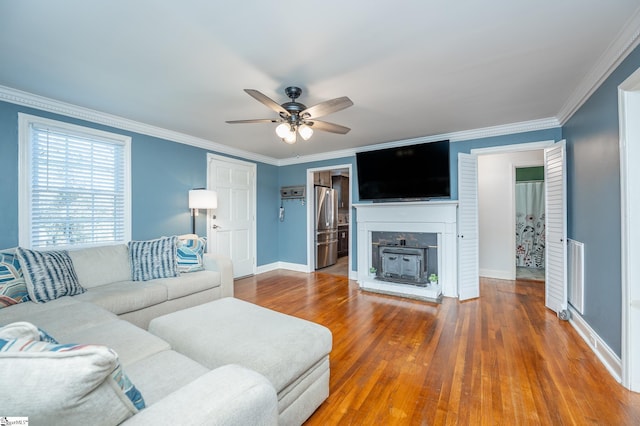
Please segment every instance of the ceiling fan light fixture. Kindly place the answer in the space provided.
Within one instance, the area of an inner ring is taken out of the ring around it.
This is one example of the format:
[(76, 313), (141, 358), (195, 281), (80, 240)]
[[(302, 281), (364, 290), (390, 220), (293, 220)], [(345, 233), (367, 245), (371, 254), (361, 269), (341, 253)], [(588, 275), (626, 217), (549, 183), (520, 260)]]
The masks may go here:
[(307, 124), (303, 124), (298, 127), (298, 132), (303, 139), (305, 141), (310, 139), (310, 138), (313, 134), (313, 129), (309, 126)]
[(291, 131), (290, 126), (286, 123), (282, 123), (276, 127), (275, 131), (278, 136), (283, 139), (288, 135), (292, 132)]
[(290, 131), (286, 136), (282, 138), (283, 141), (289, 144), (295, 144), (296, 142), (296, 132), (294, 131)]
[[(290, 101), (279, 104), (255, 89), (244, 89), (246, 93), (272, 110), (278, 113), (280, 119), (255, 119), (226, 121), (230, 124), (251, 123), (280, 123), (275, 130), (278, 137), (288, 144), (295, 144), (297, 139), (296, 132), (306, 141), (311, 138), (315, 130), (319, 130), (339, 134), (345, 134), (349, 132), (350, 128), (332, 123), (315, 119), (345, 109), (354, 104), (347, 96), (333, 99), (308, 107), (296, 100), (303, 91), (298, 87), (290, 86), (284, 90)], [(314, 130), (311, 126), (315, 126)]]

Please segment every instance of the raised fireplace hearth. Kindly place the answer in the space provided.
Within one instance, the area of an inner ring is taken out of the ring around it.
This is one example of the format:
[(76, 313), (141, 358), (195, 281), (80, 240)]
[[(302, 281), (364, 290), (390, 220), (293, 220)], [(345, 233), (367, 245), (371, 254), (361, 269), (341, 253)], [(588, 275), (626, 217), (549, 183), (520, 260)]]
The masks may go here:
[[(433, 201), (431, 202), (408, 202), (361, 204), (356, 205), (358, 280), (361, 289), (371, 291), (427, 300), (439, 300), (442, 296), (457, 297), (457, 201)], [(432, 273), (438, 276), (437, 284), (432, 285), (428, 279)]]

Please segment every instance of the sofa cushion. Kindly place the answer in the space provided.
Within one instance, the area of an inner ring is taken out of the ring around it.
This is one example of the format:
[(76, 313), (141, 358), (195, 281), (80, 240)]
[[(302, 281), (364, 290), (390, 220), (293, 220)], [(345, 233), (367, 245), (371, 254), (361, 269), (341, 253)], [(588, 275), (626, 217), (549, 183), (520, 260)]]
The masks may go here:
[(165, 278), (178, 276), (177, 263), (177, 246), (178, 238), (175, 236), (146, 241), (131, 241), (128, 243), (129, 251), (129, 257), (132, 274), (133, 281), (146, 281), (159, 278)]
[(81, 295), (75, 296), (77, 300), (93, 303), (119, 315), (125, 313), (135, 311), (157, 304), (167, 301), (167, 290), (165, 286), (158, 284), (157, 279), (152, 281), (140, 282), (126, 281), (113, 283), (93, 288)]
[(47, 302), (63, 296), (71, 296), (84, 293), (85, 289), (80, 285), (71, 260), (67, 251), (63, 250), (55, 251), (38, 251), (26, 249), (19, 247), (16, 250), (25, 279), (28, 293), (31, 300), (38, 302)]
[(203, 271), (205, 270), (187, 274), (184, 274), (179, 277), (154, 280), (154, 283), (165, 286), (167, 290), (167, 296), (168, 300), (172, 300), (220, 286), (221, 282), (220, 273), (215, 271)]
[(45, 331), (26, 321), (20, 321), (8, 324), (0, 328), (0, 339), (16, 339), (21, 338), (57, 344), (59, 342)]
[(203, 261), (203, 256), (206, 245), (206, 237), (199, 237), (195, 236), (194, 238), (190, 238), (180, 237), (177, 249), (177, 262), (179, 273), (186, 273), (204, 270)]
[(67, 342), (82, 342), (88, 344), (94, 344), (103, 345), (113, 349), (117, 353), (121, 363), (128, 369), (129, 365), (145, 359), (158, 353), (169, 350), (170, 346), (167, 342), (152, 334), (124, 320), (117, 320), (112, 322), (100, 324), (89, 328), (84, 328), (77, 330), (71, 330), (67, 333), (62, 333), (56, 336), (59, 340)]
[(128, 249), (126, 244), (110, 245), (72, 250), (68, 251), (71, 258), (80, 284), (85, 288), (91, 288), (114, 282), (125, 281), (131, 280), (131, 269), (129, 263)]
[(147, 405), (152, 405), (156, 402), (186, 385), (194, 380), (210, 371), (210, 370), (193, 360), (179, 353), (172, 350), (165, 350), (138, 361), (138, 362), (126, 365), (126, 372), (144, 396)]
[(150, 322), (149, 331), (167, 341), (173, 349), (212, 369), (232, 363), (244, 366), (262, 374), (270, 380), (278, 393), (295, 381), (317, 363), (330, 353), (332, 346), (332, 336), (330, 331), (324, 326), (258, 306), (235, 298), (223, 298), (218, 300), (158, 317)]
[(5, 412), (18, 413), (29, 418), (35, 424), (48, 424), (52, 419), (61, 424), (112, 424), (121, 422), (144, 407), (144, 401), (140, 393), (131, 383), (120, 367), (116, 353), (105, 346), (68, 344), (59, 345), (24, 339), (6, 340), (0, 339), (0, 375), (3, 379), (3, 386), (0, 386), (0, 398)]
[(0, 250), (0, 309), (15, 304), (24, 302), (29, 300), (26, 284), (19, 261), (14, 249)]
[(69, 333), (98, 325), (117, 321), (118, 317), (112, 313), (91, 303), (84, 303), (75, 299), (81, 296), (65, 297), (43, 304), (39, 304), (31, 302), (23, 303), (13, 306), (9, 309), (0, 309), (0, 324), (7, 324), (18, 321), (27, 321), (44, 329), (58, 340), (64, 342), (71, 342), (66, 337)]

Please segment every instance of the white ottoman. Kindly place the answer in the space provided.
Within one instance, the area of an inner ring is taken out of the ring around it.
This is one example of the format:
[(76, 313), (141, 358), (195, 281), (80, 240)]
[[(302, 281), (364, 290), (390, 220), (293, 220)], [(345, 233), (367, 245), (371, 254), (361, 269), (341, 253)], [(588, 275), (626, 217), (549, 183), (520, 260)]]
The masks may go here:
[(255, 370), (269, 379), (277, 391), (280, 425), (301, 425), (329, 395), (329, 356), (332, 346), (332, 334), (326, 327), (233, 298), (224, 298), (215, 301), (162, 316), (151, 321), (149, 331), (167, 341), (173, 349), (212, 369), (228, 364), (237, 364)]

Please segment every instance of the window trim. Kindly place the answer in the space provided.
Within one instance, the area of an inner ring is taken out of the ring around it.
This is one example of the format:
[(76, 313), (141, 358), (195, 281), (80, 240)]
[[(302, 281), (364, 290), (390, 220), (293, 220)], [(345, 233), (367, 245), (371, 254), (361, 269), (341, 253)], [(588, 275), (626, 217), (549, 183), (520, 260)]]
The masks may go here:
[[(30, 161), (31, 157), (30, 128), (32, 124), (47, 126), (80, 135), (110, 140), (124, 144), (124, 179), (125, 183), (124, 194), (124, 241), (117, 241), (107, 244), (115, 244), (126, 243), (131, 240), (132, 213), (131, 208), (131, 137), (92, 128), (40, 117), (23, 113), (18, 113), (18, 150), (19, 154), (18, 175), (18, 206), (19, 246), (31, 249), (31, 174)], [(105, 245), (103, 242), (99, 244), (92, 244), (57, 246), (56, 249), (78, 248)]]

